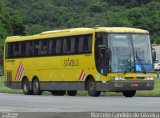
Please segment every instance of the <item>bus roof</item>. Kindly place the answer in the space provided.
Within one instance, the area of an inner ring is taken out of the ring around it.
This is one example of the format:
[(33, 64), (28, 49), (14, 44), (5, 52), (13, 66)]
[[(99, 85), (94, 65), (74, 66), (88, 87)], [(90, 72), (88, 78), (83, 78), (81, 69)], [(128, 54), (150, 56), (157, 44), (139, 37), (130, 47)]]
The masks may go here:
[(135, 28), (121, 27), (97, 27), (93, 28), (78, 28), (66, 29), (60, 30), (46, 31), (39, 34), (32, 35), (28, 36), (12, 36), (6, 37), (8, 38), (4, 41), (7, 42), (12, 42), (16, 41), (29, 40), (36, 39), (49, 38), (54, 37), (69, 36), (74, 35), (87, 34), (95, 32), (108, 32), (112, 33), (110, 32), (117, 33), (142, 33), (146, 34), (150, 33), (146, 30), (139, 29)]

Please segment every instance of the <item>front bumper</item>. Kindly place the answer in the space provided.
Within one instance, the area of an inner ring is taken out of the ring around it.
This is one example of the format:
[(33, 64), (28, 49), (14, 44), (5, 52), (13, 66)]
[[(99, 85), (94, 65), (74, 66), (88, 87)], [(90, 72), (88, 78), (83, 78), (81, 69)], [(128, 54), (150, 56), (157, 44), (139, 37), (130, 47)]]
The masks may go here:
[(120, 81), (114, 81), (103, 83), (97, 83), (96, 88), (97, 86), (97, 91), (111, 91), (116, 92), (125, 91), (140, 90), (153, 90), (154, 88), (154, 80), (148, 80), (138, 81), (134, 81), (122, 80)]

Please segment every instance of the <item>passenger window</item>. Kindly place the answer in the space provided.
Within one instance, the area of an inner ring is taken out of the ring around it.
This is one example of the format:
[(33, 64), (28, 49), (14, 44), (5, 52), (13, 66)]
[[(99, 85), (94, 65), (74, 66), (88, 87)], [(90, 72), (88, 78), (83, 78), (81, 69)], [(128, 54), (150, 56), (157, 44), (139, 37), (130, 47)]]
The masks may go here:
[(74, 53), (75, 53), (75, 37), (71, 37), (71, 51), (69, 52)]
[(49, 55), (55, 55), (56, 53), (56, 39), (50, 39), (49, 42)]
[(48, 40), (46, 39), (47, 40), (42, 40), (41, 55), (47, 55), (48, 53)]
[(37, 40), (37, 41), (34, 42), (34, 56), (38, 56), (42, 54), (41, 53), (42, 41)]
[(79, 41), (79, 52), (82, 53), (83, 53), (84, 49), (84, 36), (80, 36)]
[(63, 54), (66, 54), (67, 52), (67, 42), (66, 38), (64, 38), (63, 43)]
[(26, 54), (29, 58), (30, 55), (31, 57), (34, 56), (34, 41), (29, 41), (27, 42), (26, 43), (26, 48), (27, 46), (26, 50)]
[(25, 51), (26, 47), (26, 42), (24, 41), (22, 42), (21, 43), (21, 57), (26, 57), (26, 49)]
[(92, 41), (91, 36), (85, 36), (84, 43), (84, 52), (86, 53), (90, 53), (92, 49)]
[(56, 42), (56, 54), (60, 54), (61, 53), (61, 49), (62, 43), (61, 44), (62, 40), (60, 39), (59, 38)]
[(21, 55), (21, 46), (19, 42), (15, 42), (14, 44), (13, 42), (13, 57), (20, 57)]
[(13, 43), (7, 43), (6, 46), (6, 58), (13, 58), (14, 54), (13, 56)]
[(75, 48), (75, 53), (79, 53), (80, 52), (79, 49), (79, 36), (75, 36), (75, 43), (74, 50)]

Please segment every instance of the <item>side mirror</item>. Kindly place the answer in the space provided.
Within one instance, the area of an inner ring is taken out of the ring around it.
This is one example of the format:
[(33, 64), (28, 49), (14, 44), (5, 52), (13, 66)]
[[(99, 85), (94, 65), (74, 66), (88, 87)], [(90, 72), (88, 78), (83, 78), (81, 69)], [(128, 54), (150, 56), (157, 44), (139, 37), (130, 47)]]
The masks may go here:
[(152, 59), (154, 63), (156, 60), (156, 53), (155, 48), (152, 48)]

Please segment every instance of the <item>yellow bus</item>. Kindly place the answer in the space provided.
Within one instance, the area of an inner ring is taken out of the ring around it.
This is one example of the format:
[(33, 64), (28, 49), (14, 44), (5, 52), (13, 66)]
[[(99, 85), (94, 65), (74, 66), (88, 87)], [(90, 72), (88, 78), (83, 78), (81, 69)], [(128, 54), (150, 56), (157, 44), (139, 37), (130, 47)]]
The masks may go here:
[(76, 28), (60, 30), (48, 31), (38, 34), (30, 36), (13, 36), (9, 37), (5, 40), (4, 63), (5, 85), (10, 88), (17, 89), (23, 89), (24, 94), (29, 95), (31, 94), (38, 95), (42, 94), (42, 91), (50, 91), (53, 95), (57, 95), (61, 96), (66, 94), (66, 91), (69, 96), (75, 96), (78, 90), (87, 90), (90, 96), (99, 96), (101, 92), (121, 92), (126, 97), (133, 97), (136, 93), (137, 90), (152, 90), (154, 87), (154, 78), (155, 74), (153, 69), (151, 45), (148, 31), (140, 29), (120, 27), (97, 27), (95, 28)]

